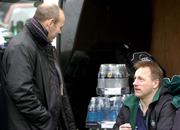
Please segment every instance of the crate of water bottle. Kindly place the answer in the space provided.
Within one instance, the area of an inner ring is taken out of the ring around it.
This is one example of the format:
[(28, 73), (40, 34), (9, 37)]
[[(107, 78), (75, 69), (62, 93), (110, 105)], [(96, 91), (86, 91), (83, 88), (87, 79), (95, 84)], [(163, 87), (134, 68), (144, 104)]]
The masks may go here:
[(115, 121), (120, 110), (122, 104), (121, 99), (121, 97), (117, 96), (113, 97), (92, 97), (88, 106), (88, 110), (87, 115), (86, 122), (93, 122), (110, 121)]
[(98, 83), (97, 87), (102, 88), (118, 88), (123, 87), (127, 85), (128, 85), (128, 79), (129, 75), (125, 64), (101, 64), (98, 74)]
[(98, 80), (97, 84), (96, 93), (99, 95), (121, 95), (125, 93), (122, 93), (121, 89), (123, 89), (123, 91), (126, 87), (128, 91), (129, 85), (129, 75), (125, 64), (101, 64), (99, 69), (98, 76)]

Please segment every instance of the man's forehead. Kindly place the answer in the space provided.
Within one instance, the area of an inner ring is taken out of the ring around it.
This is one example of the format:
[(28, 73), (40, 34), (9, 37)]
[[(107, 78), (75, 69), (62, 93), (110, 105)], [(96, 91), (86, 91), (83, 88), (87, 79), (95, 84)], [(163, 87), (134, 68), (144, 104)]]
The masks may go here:
[(150, 68), (148, 67), (141, 67), (137, 69), (135, 73), (135, 76), (139, 76), (150, 75), (151, 73)]

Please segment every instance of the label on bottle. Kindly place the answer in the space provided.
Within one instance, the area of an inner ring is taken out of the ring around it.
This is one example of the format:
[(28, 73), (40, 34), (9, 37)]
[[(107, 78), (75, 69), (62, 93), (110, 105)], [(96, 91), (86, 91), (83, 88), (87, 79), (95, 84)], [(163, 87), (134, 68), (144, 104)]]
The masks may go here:
[(121, 88), (105, 88), (104, 91), (104, 95), (121, 95)]

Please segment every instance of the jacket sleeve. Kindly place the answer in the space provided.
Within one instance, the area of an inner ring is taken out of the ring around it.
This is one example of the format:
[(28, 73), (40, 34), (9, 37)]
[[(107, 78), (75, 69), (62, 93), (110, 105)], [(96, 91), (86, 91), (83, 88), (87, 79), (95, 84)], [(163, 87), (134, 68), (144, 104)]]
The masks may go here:
[[(172, 130), (174, 118), (175, 116), (175, 111), (176, 111), (172, 104), (171, 103), (172, 100), (170, 99), (166, 101), (162, 106), (160, 111), (159, 116), (157, 123), (157, 130)], [(151, 124), (152, 126), (152, 123)]]
[(35, 85), (34, 81), (33, 72), (35, 66), (33, 61), (34, 53), (24, 47), (25, 46), (16, 45), (7, 52), (5, 53), (4, 62), (4, 68), (6, 75), (6, 89), (8, 93), (8, 94), (15, 104), (20, 113), (33, 125), (39, 128), (44, 130), (49, 129), (49, 128), (51, 117), (50, 113), (45, 108), (37, 97), (33, 90), (33, 89)]
[(113, 130), (119, 130), (120, 125), (125, 124), (123, 123), (128, 123), (129, 121), (129, 117), (130, 113), (128, 109), (128, 108), (123, 105), (121, 108), (116, 120), (116, 122), (113, 127)]

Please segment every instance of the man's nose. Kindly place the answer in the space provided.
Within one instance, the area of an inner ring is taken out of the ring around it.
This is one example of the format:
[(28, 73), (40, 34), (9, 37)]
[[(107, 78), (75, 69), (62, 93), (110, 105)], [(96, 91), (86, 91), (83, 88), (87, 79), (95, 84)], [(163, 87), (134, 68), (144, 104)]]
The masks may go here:
[(137, 84), (137, 80), (135, 79), (134, 78), (133, 85), (136, 85)]
[(58, 34), (61, 34), (61, 29), (62, 28), (58, 29)]

